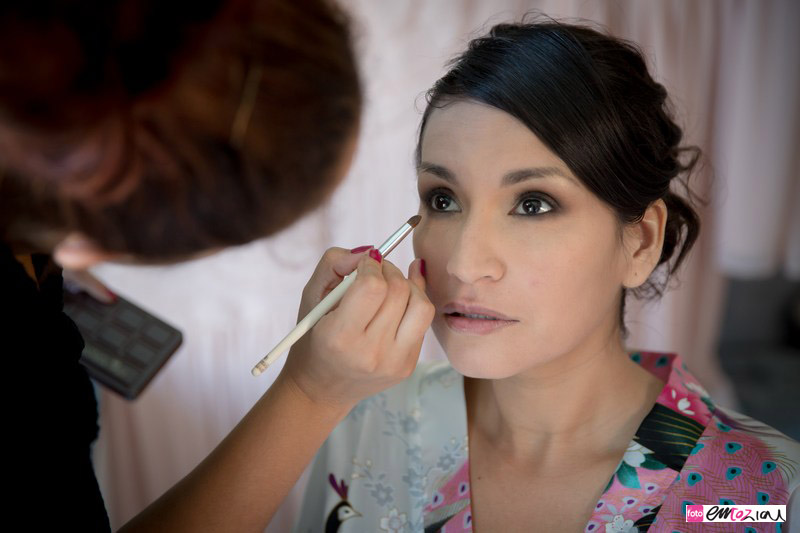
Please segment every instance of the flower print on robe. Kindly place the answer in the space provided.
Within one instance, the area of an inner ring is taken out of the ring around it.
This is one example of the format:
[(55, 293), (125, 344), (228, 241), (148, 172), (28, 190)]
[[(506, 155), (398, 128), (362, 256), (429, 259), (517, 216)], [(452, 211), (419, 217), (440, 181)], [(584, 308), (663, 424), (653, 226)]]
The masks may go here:
[[(800, 519), (791, 513), (792, 505), (800, 507), (800, 444), (779, 432), (746, 416), (715, 405), (676, 354), (633, 352), (629, 358), (665, 382), (660, 395), (637, 430), (585, 527), (586, 533), (651, 532), (757, 532), (794, 531)], [(316, 456), (295, 532), (324, 532), (333, 510), (342, 503), (343, 484), (347, 486), (346, 501), (355, 514), (347, 513), (331, 532), (472, 532), (466, 416), (462, 377), (445, 362), (426, 362), (406, 381), (360, 403), (334, 431)], [(789, 511), (786, 523), (686, 523), (685, 510), (687, 504), (786, 504)]]

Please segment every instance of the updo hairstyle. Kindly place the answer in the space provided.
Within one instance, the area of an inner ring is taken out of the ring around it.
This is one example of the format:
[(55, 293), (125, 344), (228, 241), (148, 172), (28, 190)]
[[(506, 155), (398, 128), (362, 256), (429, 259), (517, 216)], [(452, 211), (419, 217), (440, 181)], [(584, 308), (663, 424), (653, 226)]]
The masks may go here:
[[(645, 284), (633, 290), (635, 297), (659, 297), (697, 239), (701, 221), (690, 203), (692, 196), (685, 182), (700, 156), (699, 148), (682, 145), (682, 131), (672, 117), (667, 91), (650, 76), (641, 52), (633, 44), (587, 27), (548, 20), (541, 22), (496, 25), (486, 36), (471, 40), (467, 50), (453, 61), (448, 72), (427, 93), (427, 104), (421, 123), (416, 158), (419, 165), (425, 126), (433, 110), (460, 100), (472, 100), (502, 110), (522, 122), (555, 154), (562, 159), (587, 188), (613, 209), (621, 225), (640, 222), (646, 209), (656, 200), (663, 199), (668, 210), (664, 243), (658, 267)], [(625, 334), (624, 305), (627, 288), (621, 289), (620, 330)], [(688, 201), (672, 190), (675, 183), (681, 183), (689, 196)]]

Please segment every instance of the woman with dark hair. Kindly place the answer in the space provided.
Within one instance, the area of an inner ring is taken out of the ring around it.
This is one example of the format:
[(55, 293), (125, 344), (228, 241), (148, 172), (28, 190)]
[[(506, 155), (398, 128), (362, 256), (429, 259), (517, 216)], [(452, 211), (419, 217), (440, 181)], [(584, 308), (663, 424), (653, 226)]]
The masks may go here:
[[(186, 3), (135, 0), (5, 2), (0, 10), (0, 299), (4, 309), (1, 334), (6, 374), (20, 389), (8, 388), (6, 483), (10, 494), (5, 518), (20, 529), (61, 528), (78, 531), (108, 531), (109, 523), (91, 464), (90, 447), (98, 433), (96, 400), (86, 370), (78, 363), (84, 344), (73, 322), (62, 313), (62, 268), (82, 269), (104, 260), (156, 263), (177, 261), (273, 234), (321, 204), (347, 172), (357, 133), (362, 95), (344, 16), (327, 0), (209, 0)], [(340, 306), (319, 323), (315, 336), (297, 344), (280, 376), (244, 419), (196, 469), (130, 523), (125, 530), (203, 531), (261, 531), (328, 433), (357, 401), (407, 377), (416, 363), (422, 339), (433, 315), (417, 262), (407, 279), (392, 264), (382, 263), (377, 251), (330, 249), (304, 291), (300, 312), (302, 316), (357, 265), (360, 274)], [(400, 324), (406, 335), (394, 337)]]
[[(497, 25), (487, 36), (475, 39), (430, 91), (421, 124), (416, 159), (422, 221), (414, 233), (414, 253), (425, 260), (427, 293), (436, 310), (432, 328), (450, 361), (420, 365), (410, 380), (360, 403), (334, 431), (317, 456), (297, 531), (310, 531), (661, 531), (686, 530), (686, 507), (693, 504), (786, 504), (798, 495), (800, 445), (774, 429), (714, 404), (677, 355), (625, 348), (624, 304), (626, 295), (659, 296), (690, 250), (699, 232), (699, 219), (690, 202), (674, 192), (695, 166), (700, 151), (682, 145), (682, 133), (671, 117), (666, 90), (652, 78), (636, 46), (584, 26), (547, 22)], [(754, 524), (747, 531), (762, 531), (765, 524)]]

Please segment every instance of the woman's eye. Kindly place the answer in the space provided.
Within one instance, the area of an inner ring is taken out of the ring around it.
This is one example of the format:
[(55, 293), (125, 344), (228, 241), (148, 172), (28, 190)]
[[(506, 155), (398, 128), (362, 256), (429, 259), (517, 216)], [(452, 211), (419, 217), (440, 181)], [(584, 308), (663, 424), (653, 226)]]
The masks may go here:
[(454, 211), (458, 211), (458, 205), (452, 197), (447, 194), (440, 192), (433, 192), (428, 197), (428, 206), (434, 211), (443, 212)]
[(529, 196), (524, 198), (519, 202), (517, 207), (514, 212), (514, 214), (531, 216), (532, 215), (538, 215), (552, 211), (554, 207), (549, 201), (537, 196)]

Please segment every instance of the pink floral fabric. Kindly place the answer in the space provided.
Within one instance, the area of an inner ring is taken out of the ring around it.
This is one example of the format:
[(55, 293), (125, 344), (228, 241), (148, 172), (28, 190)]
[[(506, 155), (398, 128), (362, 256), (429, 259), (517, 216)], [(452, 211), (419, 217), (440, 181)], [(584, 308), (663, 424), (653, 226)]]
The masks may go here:
[[(585, 528), (585, 533), (682, 532), (781, 532), (781, 523), (687, 523), (685, 517), (686, 506), (693, 504), (787, 504), (792, 490), (798, 486), (797, 472), (800, 461), (800, 445), (774, 429), (743, 416), (714, 405), (704, 390), (677, 355), (651, 352), (630, 353), (631, 359), (664, 381), (665, 385), (654, 406), (639, 428)], [(469, 462), (467, 458), (453, 476), (434, 492), (424, 511), (426, 516), (450, 508), (457, 511), (446, 521), (425, 519), (426, 530), (447, 533), (471, 531), (471, 509), (469, 503)]]
[(469, 471), (469, 464), (466, 460), (455, 473), (439, 490), (435, 490), (431, 498), (431, 502), (425, 508), (424, 513), (429, 519), (425, 521), (432, 526), (425, 529), (435, 529), (436, 521), (430, 519), (431, 515), (437, 512), (446, 517), (452, 514), (451, 518), (446, 518), (446, 528), (443, 524), (439, 531), (445, 530), (449, 533), (472, 532), (472, 520), (470, 504)]

